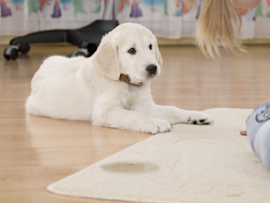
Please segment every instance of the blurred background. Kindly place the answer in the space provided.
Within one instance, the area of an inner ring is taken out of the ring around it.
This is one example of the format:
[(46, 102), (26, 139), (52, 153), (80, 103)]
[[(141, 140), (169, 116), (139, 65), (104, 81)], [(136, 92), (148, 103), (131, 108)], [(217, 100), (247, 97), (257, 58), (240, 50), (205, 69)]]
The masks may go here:
[[(54, 29), (71, 29), (80, 28), (102, 17), (106, 0), (0, 0), (1, 9), (0, 34), (1, 43), (7, 43), (11, 36), (19, 36), (33, 32)], [(204, 0), (197, 0), (197, 8), (190, 8), (185, 5), (182, 0), (120, 0), (119, 8), (114, 10), (118, 13), (117, 17), (119, 23), (130, 22), (134, 22), (139, 23), (149, 28), (159, 38), (159, 43), (164, 45), (169, 44), (173, 45), (182, 44), (194, 44), (194, 35), (196, 23), (200, 14), (200, 9)], [(248, 40), (244, 43), (253, 44), (269, 44), (270, 34), (270, 0), (262, 0), (260, 4), (253, 10), (243, 9), (239, 9), (243, 21), (241, 33), (242, 38)], [(169, 39), (177, 39), (175, 40), (165, 40), (162, 38)]]

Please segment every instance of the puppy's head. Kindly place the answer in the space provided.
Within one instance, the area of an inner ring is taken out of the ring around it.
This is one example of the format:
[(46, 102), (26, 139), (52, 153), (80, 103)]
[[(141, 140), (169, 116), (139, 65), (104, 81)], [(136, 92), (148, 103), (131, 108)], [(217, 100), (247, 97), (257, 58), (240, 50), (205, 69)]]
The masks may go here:
[(160, 74), (163, 61), (158, 47), (157, 40), (150, 30), (141, 25), (133, 23), (126, 23), (121, 25), (120, 25), (108, 34), (104, 36), (96, 52), (93, 56), (93, 62), (95, 67), (98, 68), (99, 72), (113, 80), (119, 80), (120, 73), (128, 75), (132, 81), (139, 82), (144, 82), (151, 79)]

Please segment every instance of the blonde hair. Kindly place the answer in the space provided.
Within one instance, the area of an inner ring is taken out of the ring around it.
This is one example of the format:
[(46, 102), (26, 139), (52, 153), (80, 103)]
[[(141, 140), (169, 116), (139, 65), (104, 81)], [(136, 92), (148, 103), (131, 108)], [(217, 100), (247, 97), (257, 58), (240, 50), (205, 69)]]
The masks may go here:
[[(221, 45), (227, 50), (229, 50), (235, 53), (239, 51), (244, 51), (241, 46), (240, 32), (241, 26), (241, 17), (233, 1), (234, 0), (205, 0), (203, 3), (197, 25), (196, 30), (196, 39), (197, 43), (204, 55), (209, 56), (213, 58), (217, 55), (220, 55), (219, 45)], [(196, 5), (196, 0), (184, 0), (187, 5), (192, 6)]]
[(189, 6), (194, 7), (196, 6), (196, 0), (184, 0), (184, 3)]

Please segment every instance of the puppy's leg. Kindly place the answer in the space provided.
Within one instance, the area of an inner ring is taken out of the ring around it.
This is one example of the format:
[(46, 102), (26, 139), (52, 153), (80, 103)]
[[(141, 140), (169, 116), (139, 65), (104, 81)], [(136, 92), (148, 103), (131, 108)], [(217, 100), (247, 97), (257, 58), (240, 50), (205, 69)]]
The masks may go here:
[(157, 105), (151, 100), (141, 100), (140, 102), (136, 102), (132, 109), (133, 110), (137, 111), (154, 118), (158, 118), (166, 120), (170, 122), (170, 124), (182, 123), (199, 124), (209, 124), (214, 121), (213, 120), (210, 115), (204, 113), (199, 111), (191, 111), (183, 110), (173, 106), (161, 106)]
[(196, 124), (200, 125), (205, 124), (209, 124), (213, 122), (213, 120), (210, 115), (204, 113), (199, 111), (189, 111), (180, 109), (176, 107), (170, 106), (160, 106), (156, 105), (152, 107), (151, 111), (147, 111), (149, 112), (145, 114), (156, 118), (162, 118), (169, 121), (171, 123), (169, 124), (184, 123)]
[(148, 132), (154, 134), (167, 132), (171, 130), (171, 126), (169, 122), (165, 120), (162, 119), (149, 117), (145, 115), (138, 112), (126, 110), (120, 107), (115, 107), (107, 111), (94, 111), (93, 121), (93, 125), (110, 127), (123, 129), (135, 131)]

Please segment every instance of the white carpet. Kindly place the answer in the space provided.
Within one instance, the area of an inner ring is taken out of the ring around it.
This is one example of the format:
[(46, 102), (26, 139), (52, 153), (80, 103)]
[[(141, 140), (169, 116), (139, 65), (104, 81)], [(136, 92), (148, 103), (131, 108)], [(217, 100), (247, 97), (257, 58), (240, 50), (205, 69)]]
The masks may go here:
[(215, 121), (214, 125), (205, 126), (180, 124), (173, 127), (173, 130), (169, 133), (155, 135), (148, 139), (132, 146), (101, 161), (75, 174), (48, 186), (48, 190), (54, 193), (72, 196), (116, 200), (122, 200), (144, 202), (185, 202), (230, 203), (239, 202), (247, 203), (270, 202), (270, 173), (261, 163), (251, 148), (247, 136), (239, 136), (239, 131), (245, 128), (245, 119), (251, 114), (252, 110), (236, 109), (210, 109), (205, 111), (213, 117)]

